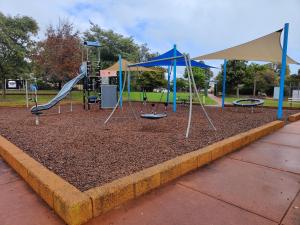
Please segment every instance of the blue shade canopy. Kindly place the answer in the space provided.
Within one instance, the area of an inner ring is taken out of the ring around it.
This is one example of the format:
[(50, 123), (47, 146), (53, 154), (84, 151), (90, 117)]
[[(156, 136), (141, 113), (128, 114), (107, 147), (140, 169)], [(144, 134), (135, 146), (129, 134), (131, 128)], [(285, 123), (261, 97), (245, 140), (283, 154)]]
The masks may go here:
[[(145, 67), (164, 66), (172, 66), (174, 62), (174, 59), (167, 59), (169, 58), (174, 57), (174, 49), (172, 49), (156, 57), (151, 58), (148, 62), (144, 62), (132, 65), (129, 65), (129, 67), (141, 66)], [(201, 62), (196, 62), (198, 61), (191, 60), (191, 66), (193, 67), (197, 67), (205, 69), (212, 68), (216, 68), (205, 64)], [(181, 58), (177, 58), (176, 61), (176, 65), (179, 66), (186, 66), (185, 60), (183, 57)], [(177, 50), (176, 51), (176, 57), (180, 56), (183, 56), (183, 54)], [(160, 60), (162, 61), (154, 61), (156, 60)], [(166, 59), (167, 60), (161, 60), (162, 59)]]
[(100, 45), (99, 41), (84, 41), (84, 45), (88, 46), (99, 47), (100, 47)]

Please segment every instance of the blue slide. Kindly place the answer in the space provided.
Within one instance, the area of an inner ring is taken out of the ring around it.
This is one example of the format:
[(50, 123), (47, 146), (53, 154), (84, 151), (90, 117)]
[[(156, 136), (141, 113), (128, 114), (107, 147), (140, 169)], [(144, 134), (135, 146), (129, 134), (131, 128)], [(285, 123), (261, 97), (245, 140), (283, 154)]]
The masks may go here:
[[(81, 68), (81, 73), (77, 76), (71, 80), (67, 82), (53, 99), (47, 103), (42, 105), (34, 106), (31, 109), (31, 113), (35, 114), (43, 110), (47, 110), (53, 107), (54, 106), (68, 95), (71, 91), (74, 86), (82, 79), (86, 76), (86, 72), (85, 70)], [(82, 72), (83, 71), (85, 72)]]

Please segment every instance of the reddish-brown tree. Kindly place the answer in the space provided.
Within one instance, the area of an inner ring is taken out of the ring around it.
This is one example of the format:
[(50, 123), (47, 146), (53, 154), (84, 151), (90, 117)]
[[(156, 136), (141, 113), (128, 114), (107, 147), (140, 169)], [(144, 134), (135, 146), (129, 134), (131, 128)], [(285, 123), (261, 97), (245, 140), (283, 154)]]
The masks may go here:
[(78, 72), (81, 61), (81, 50), (79, 32), (74, 30), (74, 26), (66, 20), (64, 21), (59, 21), (58, 27), (54, 28), (51, 24), (48, 28), (45, 35), (46, 39), (38, 43), (38, 45), (34, 60), (44, 80), (59, 85), (59, 88), (61, 88), (61, 84), (73, 78)]

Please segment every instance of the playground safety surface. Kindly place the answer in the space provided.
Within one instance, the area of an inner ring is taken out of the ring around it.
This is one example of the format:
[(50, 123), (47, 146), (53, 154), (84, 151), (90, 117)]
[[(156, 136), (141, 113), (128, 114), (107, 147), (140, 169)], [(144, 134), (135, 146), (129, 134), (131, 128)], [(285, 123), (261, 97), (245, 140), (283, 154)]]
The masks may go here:
[[(68, 181), (82, 191), (84, 191), (157, 164), (183, 154), (200, 148), (236, 134), (262, 125), (276, 119), (276, 110), (270, 109), (256, 109), (252, 114), (250, 109), (244, 109), (226, 108), (222, 113), (221, 109), (212, 107), (207, 110), (218, 131), (213, 130), (206, 119), (200, 106), (194, 106), (191, 132), (189, 139), (185, 139), (185, 131), (187, 123), (188, 107), (180, 106), (177, 113), (169, 112), (168, 117), (160, 120), (148, 120), (139, 118), (140, 104), (133, 104), (132, 109), (126, 104), (122, 111), (118, 110), (108, 124), (104, 126), (104, 122), (111, 110), (100, 110), (95, 107), (89, 111), (84, 111), (81, 105), (74, 106), (73, 112), (68, 112), (68, 105), (62, 106), (62, 114), (57, 114), (57, 108), (51, 109), (40, 116), (40, 126), (34, 126), (34, 116), (30, 114), (29, 109), (19, 108), (1, 108), (0, 112), (1, 134), (48, 168)], [(297, 111), (287, 111), (286, 116)], [(137, 119), (133, 116), (132, 110), (136, 115)]]

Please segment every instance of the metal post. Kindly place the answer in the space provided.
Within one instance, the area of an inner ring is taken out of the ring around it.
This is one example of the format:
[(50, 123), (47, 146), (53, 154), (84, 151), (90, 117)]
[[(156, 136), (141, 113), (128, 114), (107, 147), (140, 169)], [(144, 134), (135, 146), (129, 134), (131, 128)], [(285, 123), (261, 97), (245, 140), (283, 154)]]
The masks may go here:
[(90, 103), (90, 79), (91, 81), (90, 77), (87, 77), (87, 95), (88, 103), (87, 107), (88, 105), (88, 110), (90, 110), (90, 106), (91, 108)]
[(34, 89), (35, 93), (35, 100), (36, 104), (38, 102), (37, 91), (37, 87), (38, 89), (37, 84), (37, 80), (35, 77), (35, 91)]
[(84, 77), (83, 82), (83, 108), (85, 111), (86, 107), (86, 81), (87, 77)]
[(210, 84), (210, 80), (209, 75), (206, 75), (205, 78), (205, 91), (204, 89), (205, 93), (205, 97), (209, 96), (208, 95), (208, 89)]
[(168, 75), (167, 80), (167, 105), (169, 102), (170, 88), (170, 77), (171, 73), (170, 75), (171, 71), (171, 67), (169, 64), (168, 68), (168, 72), (167, 70)]
[(226, 84), (226, 73), (227, 61), (228, 60), (224, 59), (223, 70), (223, 76), (222, 91), (222, 108), (223, 110), (225, 104), (225, 100)]
[(123, 102), (122, 93), (123, 95), (122, 90), (122, 58), (120, 54), (119, 56), (119, 88), (120, 100), (119, 104), (120, 108), (122, 108)]
[(284, 37), (283, 41), (282, 58), (280, 76), (280, 82), (279, 97), (277, 115), (277, 119), (281, 120), (283, 118), (283, 114), (282, 107), (283, 109), (284, 91), (285, 76), (286, 68), (286, 59), (287, 53), (288, 35), (289, 23), (286, 23), (284, 27)]
[[(174, 59), (173, 66), (173, 112), (176, 112), (176, 59)], [(178, 56), (177, 55), (176, 45), (174, 45), (174, 57)]]
[(73, 92), (70, 92), (70, 112), (74, 111), (73, 110), (72, 98), (72, 94), (71, 93)]
[(60, 102), (58, 105), (58, 114), (62, 113), (61, 112)]
[(39, 123), (39, 116), (37, 114), (35, 117), (35, 123), (38, 127)]

